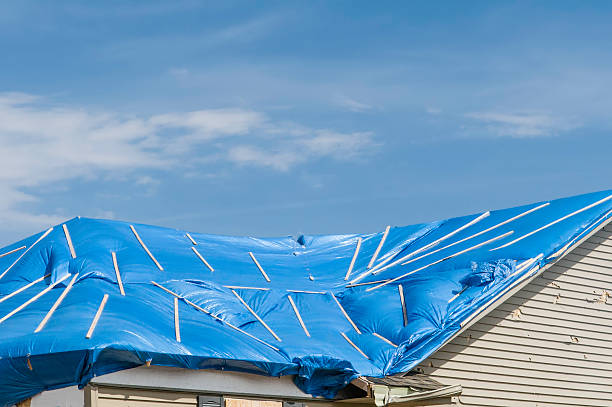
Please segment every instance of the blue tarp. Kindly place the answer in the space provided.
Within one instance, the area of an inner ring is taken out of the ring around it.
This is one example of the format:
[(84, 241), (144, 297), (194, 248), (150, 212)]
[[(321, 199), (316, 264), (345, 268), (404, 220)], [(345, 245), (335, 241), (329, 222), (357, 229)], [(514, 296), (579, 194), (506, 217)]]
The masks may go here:
[[(571, 245), (606, 220), (612, 208), (612, 191), (607, 191), (417, 225), (390, 228), (387, 233), (265, 238), (220, 236), (107, 220), (76, 218), (0, 250), (0, 406), (6, 406), (45, 390), (86, 383), (94, 376), (146, 364), (194, 369), (224, 369), (273, 376), (296, 374), (296, 384), (310, 394), (331, 397), (354, 378), (362, 375), (380, 377), (411, 370), (499, 297), (561, 255)], [(121, 295), (117, 272), (126, 294)], [(99, 307), (108, 294), (104, 308)]]

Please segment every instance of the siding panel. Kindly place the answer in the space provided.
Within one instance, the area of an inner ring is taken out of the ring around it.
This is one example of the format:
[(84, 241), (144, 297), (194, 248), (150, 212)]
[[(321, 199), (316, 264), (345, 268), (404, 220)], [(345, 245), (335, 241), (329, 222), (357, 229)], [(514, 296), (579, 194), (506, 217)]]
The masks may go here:
[(580, 406), (612, 406), (612, 297), (612, 258), (612, 226), (606, 226), (521, 290), (422, 363), (420, 368), (444, 384), (461, 384), (464, 388), (459, 404), (469, 406), (557, 407)]

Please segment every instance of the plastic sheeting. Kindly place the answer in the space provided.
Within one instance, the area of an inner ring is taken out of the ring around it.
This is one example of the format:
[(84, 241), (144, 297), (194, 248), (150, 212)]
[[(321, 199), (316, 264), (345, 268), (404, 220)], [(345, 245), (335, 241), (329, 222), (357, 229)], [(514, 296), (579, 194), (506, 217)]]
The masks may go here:
[[(409, 371), (458, 332), (462, 325), (482, 313), (487, 306), (561, 254), (607, 218), (612, 207), (611, 190), (547, 202), (411, 226), (390, 228), (381, 247), (384, 231), (372, 234), (262, 238), (209, 235), (143, 225), (104, 220), (77, 218), (0, 250), (0, 405), (6, 406), (45, 390), (77, 384), (83, 386), (94, 376), (146, 364), (198, 369), (225, 369), (274, 376), (293, 374), (297, 385), (310, 394), (330, 397), (360, 374), (378, 377)], [(104, 295), (109, 298), (94, 325)], [(121, 280), (125, 295), (121, 293), (117, 274)]]

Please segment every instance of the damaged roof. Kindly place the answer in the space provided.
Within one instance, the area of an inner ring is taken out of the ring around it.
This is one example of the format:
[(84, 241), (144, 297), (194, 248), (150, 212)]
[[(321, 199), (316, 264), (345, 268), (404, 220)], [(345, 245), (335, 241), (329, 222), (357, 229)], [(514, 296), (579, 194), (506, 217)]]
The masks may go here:
[(296, 385), (309, 394), (331, 397), (357, 377), (368, 376), (368, 380), (416, 380), (400, 374), (410, 371), (503, 296), (555, 260), (608, 219), (612, 206), (612, 191), (606, 191), (404, 227), (386, 227), (378, 233), (268, 238), (222, 236), (107, 220), (75, 218), (0, 250), (0, 406), (6, 406), (42, 391), (76, 384), (84, 385), (94, 376), (142, 365), (173, 366), (190, 369), (228, 369), (272, 376), (295, 375)]

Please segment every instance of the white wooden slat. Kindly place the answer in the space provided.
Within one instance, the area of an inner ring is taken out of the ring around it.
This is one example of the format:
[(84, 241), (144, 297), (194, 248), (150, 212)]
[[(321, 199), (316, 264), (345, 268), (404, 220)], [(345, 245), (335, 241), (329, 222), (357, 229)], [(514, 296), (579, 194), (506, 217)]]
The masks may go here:
[[(410, 271), (399, 276), (392, 278), (389, 280), (376, 286), (366, 289), (366, 291), (372, 291), (399, 280), (404, 278), (414, 273), (418, 272), (447, 260), (477, 249), (481, 247), (489, 244), (493, 242), (504, 238), (512, 234), (513, 230), (505, 233), (470, 247), (435, 261), (426, 265)], [(384, 269), (380, 269), (376, 272), (382, 271)]]
[(210, 265), (195, 247), (191, 247), (191, 249), (205, 266), (212, 272), (214, 272), (214, 268)]
[(400, 303), (402, 311), (403, 321), (403, 326), (406, 326), (408, 323), (407, 312), (404, 294), (403, 288), (403, 284), (399, 284), (398, 287), (398, 291), (400, 299)]
[(348, 280), (351, 274), (353, 269), (361, 247), (362, 241), (361, 237), (357, 237), (356, 247), (353, 255), (348, 269), (344, 279), (345, 281)]
[(26, 246), (24, 245), (17, 248), (11, 250), (7, 252), (0, 254), (0, 258), (4, 257), (22, 250), (26, 248)]
[(66, 224), (62, 224), (62, 226), (65, 236), (71, 255), (72, 258), (76, 258), (76, 255), (72, 240), (68, 229)]
[(0, 273), (0, 279), (2, 279), (20, 260), (34, 247), (50, 233), (54, 229), (51, 227), (44, 233), (30, 246), (6, 269), (5, 270), (1, 275)]
[(50, 291), (70, 276), (71, 275), (67, 274), (60, 279), (53, 283), (43, 290), (10, 312), (0, 319), (0, 323), (2, 323), (37, 300), (44, 295)]
[[(423, 246), (412, 252), (397, 259), (393, 260), (395, 258), (390, 257), (383, 261), (370, 270), (373, 275), (381, 272), (405, 261), (416, 255), (436, 246), (442, 242), (450, 238), (460, 232), (470, 227), (491, 215), (490, 212), (487, 211), (458, 228), (447, 234)], [(350, 283), (352, 284), (371, 273), (365, 273)]]
[(264, 278), (267, 282), (271, 282), (270, 278), (269, 277), (260, 264), (252, 252), (248, 252), (249, 255), (252, 260), (263, 276)]
[(232, 289), (231, 291), (237, 298), (258, 321), (273, 335), (276, 340), (280, 342), (282, 340), (281, 339), (267, 324), (244, 300), (236, 291)]
[(95, 329), (96, 328), (100, 318), (108, 300), (109, 296), (108, 294), (104, 294), (104, 295), (99, 306), (90, 326), (86, 335), (87, 340), (88, 339), (92, 339), (91, 338)]
[(47, 274), (29, 283), (10, 293), (1, 298), (0, 299), (0, 303), (1, 303), (24, 291), (42, 281), (47, 278), (52, 274)]
[(380, 339), (389, 345), (396, 348), (399, 346), (397, 345), (390, 340), (379, 334), (375, 332), (373, 332), (372, 335)]
[(147, 246), (143, 241), (136, 230), (133, 225), (129, 225), (130, 228), (133, 233), (142, 247), (158, 268), (160, 271), (164, 271), (163, 267), (161, 265), (155, 257), (151, 252)]
[(116, 253), (113, 251), (111, 254), (113, 265), (121, 295), (125, 297), (125, 293), (122, 280), (119, 269), (118, 264)]
[(307, 337), (311, 337), (311, 336), (305, 324), (297, 307), (293, 299), (290, 295), (287, 295), (288, 299), (301, 326), (304, 332), (307, 336)]
[(174, 317), (175, 335), (176, 341), (180, 343), (181, 341), (180, 324), (179, 309), (178, 302), (178, 298), (174, 296), (173, 301)]
[(189, 233), (186, 233), (186, 236), (190, 241), (193, 245), (197, 245), (197, 243)]
[(357, 326), (354, 322), (350, 317), (344, 308), (338, 300), (333, 293), (329, 292), (332, 298), (346, 319), (351, 325), (355, 331), (359, 334), (361, 334), (361, 332)]
[(464, 242), (487, 233), (502, 226), (512, 222), (521, 218), (529, 214), (545, 207), (551, 204), (548, 202), (543, 204), (542, 204), (521, 213), (515, 216), (479, 232), (470, 236), (464, 238), (432, 251), (426, 252), (426, 253), (415, 258), (411, 259), (403, 264), (408, 264), (416, 261), (436, 253), (440, 251), (445, 250), (456, 245)]
[(166, 292), (171, 295), (184, 301), (189, 305), (225, 325), (241, 333), (246, 335), (260, 343), (265, 345), (269, 347), (278, 352), (280, 350), (275, 347), (247, 332), (243, 330), (213, 314), (191, 301), (178, 295), (178, 294), (159, 284), (154, 281), (151, 281), (152, 284)]
[(368, 264), (367, 267), (369, 269), (372, 267), (378, 256), (386, 240), (390, 230), (390, 226), (387, 226), (384, 231), (380, 241), (377, 247)]
[(73, 277), (62, 293), (47, 313), (43, 319), (37, 327), (34, 332), (37, 333), (41, 331), (45, 326), (51, 317), (62, 302), (73, 286), (75, 282), (79, 275), (77, 272)]
[(534, 230), (498, 247), (491, 249), (492, 251), (507, 247), (516, 243), (537, 233), (567, 219), (585, 211), (612, 199), (612, 195), (610, 195), (604, 198), (584, 207), (570, 213), (549, 223)]
[(369, 357), (349, 338), (348, 337), (344, 332), (340, 332), (341, 336), (356, 350), (363, 356), (367, 359), (369, 359)]

